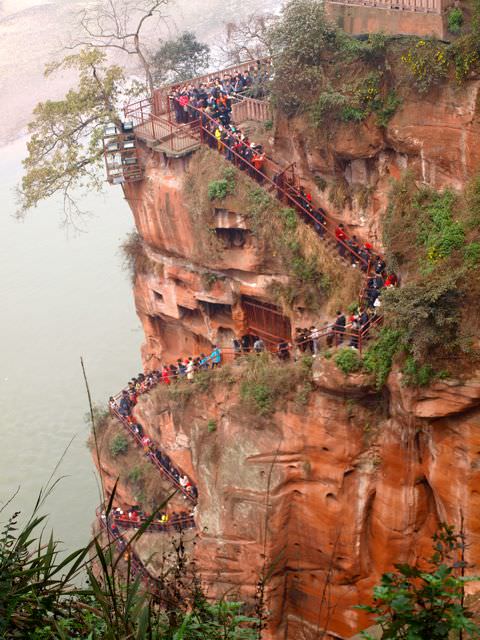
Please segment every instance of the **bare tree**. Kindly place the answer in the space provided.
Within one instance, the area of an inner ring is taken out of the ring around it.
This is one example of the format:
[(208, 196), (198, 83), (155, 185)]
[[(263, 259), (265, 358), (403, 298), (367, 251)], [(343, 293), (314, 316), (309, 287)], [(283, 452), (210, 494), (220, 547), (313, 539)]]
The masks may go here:
[(118, 50), (137, 57), (144, 71), (146, 84), (151, 94), (154, 88), (148, 53), (142, 37), (147, 21), (165, 22), (167, 16), (164, 11), (170, 0), (100, 0), (79, 12), (79, 37), (75, 39), (71, 47), (89, 47), (100, 49)]
[(259, 14), (261, 15), (254, 14), (248, 15), (245, 19), (229, 22), (225, 24), (225, 33), (222, 41), (219, 45), (220, 52), (233, 64), (237, 64), (252, 59), (258, 59), (269, 55), (267, 35), (268, 30), (276, 18), (274, 14), (270, 13)]

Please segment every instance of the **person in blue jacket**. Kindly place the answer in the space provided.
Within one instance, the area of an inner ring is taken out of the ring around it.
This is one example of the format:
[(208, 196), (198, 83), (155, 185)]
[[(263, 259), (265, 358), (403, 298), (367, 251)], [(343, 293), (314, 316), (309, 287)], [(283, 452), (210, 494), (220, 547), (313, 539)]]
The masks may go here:
[(214, 345), (212, 351), (210, 355), (210, 359), (212, 364), (212, 369), (221, 365), (221, 352), (220, 348), (215, 345)]

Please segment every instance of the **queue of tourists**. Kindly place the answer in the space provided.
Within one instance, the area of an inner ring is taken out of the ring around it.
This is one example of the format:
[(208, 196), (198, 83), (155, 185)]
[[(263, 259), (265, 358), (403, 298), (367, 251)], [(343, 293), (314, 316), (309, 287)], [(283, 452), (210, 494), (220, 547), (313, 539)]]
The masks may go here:
[(168, 513), (164, 511), (156, 514), (154, 518), (150, 515), (141, 510), (139, 506), (132, 506), (129, 510), (124, 510), (118, 507), (111, 509), (111, 516), (114, 522), (122, 528), (130, 528), (137, 529), (148, 520), (151, 519), (149, 526), (150, 529), (162, 532), (171, 531), (179, 532), (195, 527), (194, 513), (185, 511)]
[[(197, 87), (192, 84), (174, 89), (169, 97), (177, 123), (185, 123), (201, 119), (202, 131), (208, 145), (222, 154), (225, 158), (261, 184), (265, 179), (265, 167), (267, 159), (263, 146), (250, 139), (247, 131), (242, 131), (232, 120), (232, 102), (238, 89), (251, 86), (251, 74), (247, 71), (243, 75), (235, 76), (235, 83), (229, 75), (224, 78), (212, 78), (210, 82), (201, 84)], [(299, 185), (278, 166), (268, 160), (274, 169), (271, 181), (276, 186), (278, 199), (287, 201), (308, 224), (312, 225), (319, 237), (324, 240), (327, 230), (327, 215), (324, 209), (313, 204), (312, 196), (303, 186)], [(350, 260), (352, 267), (359, 267), (367, 274), (373, 254), (373, 246), (366, 242), (363, 246), (355, 235), (348, 236), (343, 224), (339, 224), (334, 231), (339, 255), (343, 258)]]
[[(110, 397), (109, 402), (110, 412), (118, 417), (142, 448), (147, 459), (158, 468), (159, 468), (172, 484), (181, 490), (185, 498), (195, 503), (198, 497), (198, 492), (197, 488), (187, 475), (183, 473), (174, 465), (169, 456), (160, 449), (153, 440), (144, 431), (143, 427), (134, 416), (133, 409), (137, 403), (139, 394), (148, 391), (153, 385), (163, 381), (162, 377), (153, 378), (149, 376), (150, 386), (141, 391), (137, 391), (134, 386), (124, 389), (118, 398)], [(147, 377), (142, 374), (138, 374), (140, 378)]]
[[(193, 81), (183, 85), (179, 85), (173, 88), (169, 96), (177, 123), (186, 123), (197, 118), (195, 109), (205, 109), (210, 116), (214, 109), (220, 111), (219, 115), (230, 114), (233, 100), (243, 97), (261, 99), (265, 97), (271, 69), (269, 62), (257, 61), (256, 65), (241, 72), (225, 72), (221, 76), (213, 75), (207, 80), (196, 83)], [(212, 112), (207, 110), (212, 108)]]

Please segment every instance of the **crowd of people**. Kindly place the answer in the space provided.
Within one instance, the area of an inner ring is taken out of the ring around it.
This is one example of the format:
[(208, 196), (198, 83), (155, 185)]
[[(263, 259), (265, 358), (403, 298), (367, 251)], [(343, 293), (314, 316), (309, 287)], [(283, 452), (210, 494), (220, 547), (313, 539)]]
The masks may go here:
[(169, 97), (177, 122), (183, 124), (198, 118), (196, 109), (203, 109), (209, 115), (218, 110), (220, 117), (231, 113), (232, 104), (234, 100), (243, 97), (261, 99), (265, 97), (267, 85), (270, 78), (271, 67), (269, 62), (257, 61), (256, 65), (243, 71), (231, 72), (225, 72), (221, 75), (213, 75), (207, 80), (198, 82), (192, 81), (187, 84), (175, 86), (170, 92)]
[(144, 433), (143, 426), (134, 418), (133, 410), (140, 394), (146, 392), (159, 382), (165, 382), (162, 376), (140, 374), (129, 383), (128, 388), (123, 390), (119, 398), (109, 397), (109, 408), (112, 413), (117, 416), (142, 447), (145, 455), (151, 462), (161, 470), (176, 487), (180, 489), (185, 497), (196, 503), (198, 496), (197, 488), (193, 482), (173, 464), (169, 456), (161, 450), (149, 436)]
[[(170, 513), (161, 512), (152, 519), (149, 525), (151, 529), (164, 532), (173, 530), (178, 532), (195, 527), (194, 513), (184, 511), (178, 512), (174, 511)], [(142, 511), (138, 506), (134, 506), (125, 511), (118, 507), (111, 510), (111, 515), (115, 523), (119, 526), (125, 528), (138, 528), (148, 520), (151, 516)]]
[[(267, 159), (263, 146), (252, 141), (247, 134), (232, 122), (232, 100), (240, 87), (247, 88), (251, 87), (253, 82), (251, 73), (247, 71), (242, 75), (235, 76), (235, 83), (228, 74), (223, 78), (217, 77), (206, 83), (202, 83), (197, 87), (192, 84), (176, 88), (169, 97), (177, 123), (185, 123), (200, 119), (207, 144), (260, 183), (265, 180), (264, 167)], [(307, 223), (311, 224), (321, 239), (325, 237), (327, 226), (327, 215), (324, 209), (313, 204), (311, 194), (302, 186), (297, 184), (280, 167), (275, 167), (271, 180), (276, 185), (278, 198), (287, 201)], [(368, 242), (362, 247), (355, 235), (348, 237), (342, 223), (334, 230), (340, 256), (349, 258), (353, 267), (359, 265), (366, 273), (373, 248)]]

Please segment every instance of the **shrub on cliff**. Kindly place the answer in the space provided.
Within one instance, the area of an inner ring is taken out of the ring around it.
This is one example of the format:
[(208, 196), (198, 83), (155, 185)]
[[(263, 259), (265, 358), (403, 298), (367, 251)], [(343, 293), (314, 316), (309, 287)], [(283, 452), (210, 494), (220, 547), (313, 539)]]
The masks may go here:
[(366, 370), (374, 375), (377, 389), (380, 389), (386, 382), (392, 367), (395, 355), (399, 352), (402, 347), (402, 331), (385, 327), (381, 329), (378, 337), (372, 345), (368, 347), (363, 358), (363, 363)]
[(298, 384), (311, 381), (311, 369), (306, 362), (302, 362), (300, 367), (293, 363), (286, 364), (273, 357), (268, 353), (263, 353), (259, 355), (252, 355), (248, 357), (245, 369), (242, 373), (242, 378), (240, 386), (240, 395), (242, 404), (249, 412), (263, 416), (273, 413), (281, 400), (287, 399), (290, 393), (296, 389)]
[(129, 273), (134, 283), (136, 275), (141, 273), (148, 274), (153, 274), (159, 276), (163, 275), (163, 265), (150, 259), (146, 252), (144, 241), (137, 231), (131, 231), (128, 235), (120, 247), (123, 257), (123, 266)]
[(218, 180), (211, 181), (208, 185), (208, 197), (212, 200), (216, 199), (221, 200), (234, 193), (235, 191), (235, 179), (236, 173), (234, 168), (230, 167), (226, 167), (223, 172), (223, 178)]
[[(480, 627), (472, 621), (473, 614), (465, 604), (465, 583), (473, 581), (478, 581), (477, 577), (465, 577), (464, 572), (467, 565), (465, 561), (465, 535), (456, 533), (452, 526), (442, 523), (433, 537), (433, 553), (429, 559), (420, 560), (415, 564), (395, 564), (396, 571), (383, 574), (380, 585), (374, 588), (373, 605), (356, 607), (375, 615), (375, 622), (381, 626), (383, 639), (392, 638), (400, 640), (426, 639), (431, 640), (447, 640), (465, 632), (470, 637), (480, 637)], [(373, 640), (372, 636), (365, 632), (363, 637)]]
[(121, 433), (114, 436), (111, 440), (109, 449), (111, 454), (114, 458), (126, 453), (128, 449), (128, 441), (126, 437), (123, 433)]
[(436, 273), (418, 282), (407, 284), (400, 288), (387, 290), (382, 295), (383, 307), (389, 326), (403, 334), (405, 342), (410, 352), (419, 362), (424, 363), (439, 353), (451, 352), (457, 348), (459, 343), (461, 293), (458, 287), (459, 274), (451, 273), (444, 274)]
[(360, 371), (362, 368), (362, 362), (361, 358), (356, 350), (348, 348), (343, 348), (338, 351), (334, 358), (335, 363), (338, 368), (346, 375)]

